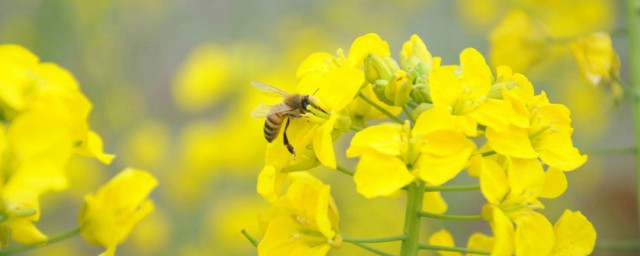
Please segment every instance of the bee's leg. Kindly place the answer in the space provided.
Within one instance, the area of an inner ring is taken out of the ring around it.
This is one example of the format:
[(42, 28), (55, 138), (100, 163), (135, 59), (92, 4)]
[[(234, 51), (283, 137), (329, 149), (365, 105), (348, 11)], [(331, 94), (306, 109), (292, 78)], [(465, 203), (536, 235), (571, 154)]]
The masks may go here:
[(283, 138), (284, 144), (287, 148), (287, 149), (292, 155), (296, 156), (295, 151), (292, 145), (289, 143), (287, 135), (287, 130), (290, 123), (290, 118), (287, 118), (287, 122), (286, 122), (283, 134)]

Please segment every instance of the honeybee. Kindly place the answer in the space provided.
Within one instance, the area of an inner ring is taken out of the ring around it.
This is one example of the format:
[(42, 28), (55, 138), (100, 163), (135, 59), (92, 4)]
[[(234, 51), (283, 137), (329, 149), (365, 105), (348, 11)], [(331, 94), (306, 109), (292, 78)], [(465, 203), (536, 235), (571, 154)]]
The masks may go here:
[(287, 131), (291, 118), (300, 118), (309, 111), (306, 107), (311, 106), (321, 111), (325, 112), (313, 102), (312, 95), (295, 94), (291, 94), (273, 86), (258, 82), (250, 83), (264, 94), (268, 96), (282, 97), (284, 99), (281, 103), (270, 106), (268, 105), (259, 105), (252, 113), (252, 117), (260, 118), (265, 117), (265, 121), (263, 129), (265, 139), (270, 143), (275, 140), (283, 123), (286, 122), (283, 134), (283, 142), (289, 152), (295, 156), (295, 152), (294, 148), (289, 142), (287, 135)]

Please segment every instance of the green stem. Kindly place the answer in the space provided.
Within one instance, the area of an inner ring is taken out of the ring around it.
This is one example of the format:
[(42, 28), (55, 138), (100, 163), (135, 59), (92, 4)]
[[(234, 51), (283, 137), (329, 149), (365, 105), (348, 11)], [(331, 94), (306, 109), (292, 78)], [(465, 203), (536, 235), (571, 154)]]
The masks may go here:
[(407, 105), (402, 105), (403, 112), (405, 113), (412, 123), (416, 123), (414, 122), (416, 121), (411, 112), (407, 107)]
[(254, 247), (257, 247), (259, 243), (259, 241), (252, 236), (244, 229), (242, 229), (241, 232), (249, 241)]
[(472, 249), (456, 247), (441, 246), (420, 244), (420, 249), (425, 250), (446, 251), (457, 252), (474, 254), (489, 255), (492, 253), (488, 251), (487, 251)]
[(419, 242), (421, 222), (421, 218), (419, 214), (421, 212), (424, 193), (424, 181), (419, 180), (408, 185), (407, 192), (407, 200), (404, 225), (404, 234), (408, 237), (402, 242), (401, 251), (401, 256), (413, 256), (417, 255), (420, 248)]
[(357, 242), (353, 242), (347, 241), (345, 239), (345, 241), (369, 251), (374, 253), (378, 255), (387, 256), (395, 256), (394, 254), (388, 253), (376, 248), (370, 246), (362, 243)]
[(49, 237), (48, 240), (36, 243), (30, 244), (21, 245), (13, 246), (5, 248), (0, 251), (0, 255), (8, 255), (14, 253), (26, 251), (46, 246), (66, 239), (74, 236), (80, 233), (80, 226), (71, 230)]
[(452, 220), (465, 221), (472, 220), (481, 220), (483, 216), (479, 215), (448, 215), (438, 214), (426, 212), (420, 212), (420, 216), (422, 217), (435, 218), (435, 219)]
[(432, 192), (437, 191), (441, 192), (454, 191), (467, 191), (478, 190), (480, 189), (480, 185), (468, 185), (466, 186), (425, 186), (425, 192)]
[(401, 235), (391, 236), (387, 237), (375, 238), (352, 238), (347, 236), (343, 234), (342, 236), (343, 240), (343, 241), (353, 243), (381, 243), (398, 241), (403, 240), (407, 237), (403, 234)]
[(595, 249), (598, 250), (629, 250), (631, 251), (640, 250), (640, 243), (636, 241), (607, 241), (603, 242), (599, 242), (595, 245)]
[(359, 92), (358, 95), (361, 98), (373, 107), (379, 111), (387, 116), (394, 121), (400, 124), (404, 124), (404, 123), (401, 119), (389, 112), (385, 109), (379, 105), (377, 104), (372, 100), (361, 92)]
[[(634, 107), (634, 118), (636, 142), (636, 146), (640, 145), (640, 104), (639, 100), (640, 94), (640, 20), (640, 7), (637, 0), (627, 0), (628, 35), (629, 41), (629, 56), (631, 77), (632, 95)], [(640, 162), (640, 151), (636, 151), (636, 175), (637, 192), (636, 196), (637, 200), (638, 214), (640, 214)]]
[(341, 172), (350, 176), (353, 176), (354, 174), (354, 172), (342, 166), (338, 165), (336, 166), (336, 170), (337, 170)]
[(625, 148), (613, 148), (593, 149), (586, 149), (583, 153), (590, 155), (600, 155), (621, 154), (635, 154), (638, 148), (634, 147), (627, 147)]
[(485, 157), (493, 155), (497, 153), (498, 152), (496, 152), (492, 150), (493, 151), (487, 151), (480, 154), (484, 157)]

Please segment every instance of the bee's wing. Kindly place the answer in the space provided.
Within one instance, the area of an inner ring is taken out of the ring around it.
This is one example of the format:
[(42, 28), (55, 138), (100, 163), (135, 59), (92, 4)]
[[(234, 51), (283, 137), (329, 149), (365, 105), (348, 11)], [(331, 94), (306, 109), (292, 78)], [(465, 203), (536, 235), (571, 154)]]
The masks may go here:
[(251, 114), (252, 117), (257, 118), (263, 118), (267, 116), (272, 107), (272, 106), (261, 104), (256, 107)]
[(287, 92), (270, 85), (259, 82), (251, 82), (252, 85), (258, 89), (264, 94), (268, 96), (275, 97), (285, 97), (289, 95)]
[(261, 104), (261, 105), (257, 106), (252, 113), (251, 116), (255, 118), (263, 118), (271, 114), (275, 114), (289, 112), (293, 110), (293, 109), (288, 106), (284, 104), (277, 104), (272, 106)]

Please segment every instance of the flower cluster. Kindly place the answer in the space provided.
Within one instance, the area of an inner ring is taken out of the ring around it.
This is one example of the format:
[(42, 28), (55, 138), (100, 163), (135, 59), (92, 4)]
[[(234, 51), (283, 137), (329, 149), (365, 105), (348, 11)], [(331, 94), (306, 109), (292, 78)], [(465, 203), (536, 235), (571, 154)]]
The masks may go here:
[[(103, 152), (103, 142), (100, 136), (89, 127), (88, 118), (92, 107), (91, 103), (81, 91), (77, 82), (70, 72), (54, 63), (42, 62), (33, 54), (19, 45), (0, 45), (0, 138), (0, 163), (1, 167), (0, 194), (0, 227), (3, 231), (0, 235), (0, 247), (4, 247), (12, 240), (19, 243), (28, 244), (45, 242), (48, 238), (34, 225), (40, 216), (40, 197), (49, 191), (61, 191), (69, 186), (66, 171), (68, 162), (75, 154), (95, 159), (107, 165), (113, 160), (114, 156)], [(154, 185), (148, 188), (137, 197), (132, 197), (131, 191), (137, 191), (141, 183), (136, 181), (118, 186), (105, 198), (99, 195), (109, 192), (99, 192), (95, 198), (88, 195), (85, 212), (80, 215), (82, 233), (87, 240), (95, 240), (96, 244), (109, 247), (112, 252), (137, 221), (127, 221), (131, 211), (138, 211), (137, 201), (143, 200)], [(95, 238), (110, 233), (114, 229), (126, 229), (125, 235), (107, 243)], [(111, 218), (107, 209), (125, 199), (124, 206), (116, 206), (117, 219)], [(140, 171), (146, 175), (153, 180), (150, 174)], [(147, 213), (151, 210), (146, 206)]]
[[(564, 105), (551, 103), (544, 92), (536, 94), (532, 83), (523, 75), (506, 66), (498, 66), (494, 73), (480, 52), (472, 48), (463, 49), (458, 64), (444, 65), (441, 58), (432, 56), (419, 36), (414, 35), (403, 45), (398, 62), (391, 57), (387, 42), (374, 33), (355, 39), (347, 55), (339, 48), (336, 55), (322, 52), (311, 54), (298, 68), (298, 93), (310, 95), (321, 111), (310, 105), (301, 116), (289, 116), (290, 125), (278, 135), (285, 133), (299, 154), (291, 155), (278, 139), (268, 145), (264, 167), (258, 179), (258, 192), (276, 208), (268, 213), (266, 234), (258, 247), (260, 255), (295, 255), (299, 252), (311, 252), (315, 255), (324, 255), (329, 248), (339, 246), (342, 239), (337, 229), (337, 214), (327, 186), (305, 174), (303, 179), (288, 173), (307, 170), (320, 164), (352, 175), (357, 191), (366, 198), (394, 195), (407, 190), (407, 211), (401, 255), (410, 255), (430, 245), (418, 245), (419, 228), (408, 227), (421, 217), (438, 215), (446, 211), (446, 202), (435, 191), (467, 169), (469, 175), (478, 178), (481, 192), (488, 202), (477, 213), (491, 225), (493, 237), (477, 233), (470, 238), (469, 248), (489, 251), (494, 255), (558, 255), (569, 252), (585, 255), (590, 253), (595, 243), (595, 229), (581, 213), (567, 210), (554, 227), (540, 211), (545, 205), (539, 200), (557, 198), (568, 188), (565, 173), (576, 169), (586, 162), (587, 156), (580, 153), (573, 145), (570, 112)], [(334, 140), (349, 130), (356, 131), (344, 156), (359, 159), (354, 174), (338, 164)], [(447, 230), (432, 235), (431, 245), (452, 246), (454, 242)], [(382, 121), (370, 121), (387, 117)]]

